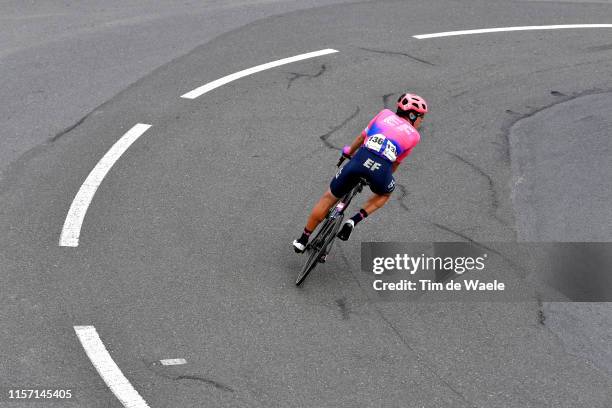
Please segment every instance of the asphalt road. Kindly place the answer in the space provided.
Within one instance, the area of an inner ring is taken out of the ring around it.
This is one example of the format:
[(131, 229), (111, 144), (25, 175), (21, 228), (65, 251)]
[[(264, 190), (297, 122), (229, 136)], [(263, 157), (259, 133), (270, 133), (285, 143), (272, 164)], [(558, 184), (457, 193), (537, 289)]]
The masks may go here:
[[(612, 405), (610, 304), (472, 303), (427, 303), (378, 302), (362, 289), (367, 279), (359, 273), (359, 241), (424, 241), (609, 240), (609, 120), (612, 29), (504, 33), (417, 40), (411, 35), (483, 27), (612, 22), (612, 4), (600, 2), (438, 1), (336, 2), (262, 2), (189, 4), (57, 3), (54, 7), (3, 1), (6, 36), (2, 38), (2, 178), (0, 182), (0, 305), (1, 383), (2, 387), (50, 386), (76, 389), (77, 401), (47, 406), (121, 407), (97, 374), (74, 333), (74, 325), (94, 325), (117, 365), (151, 407), (608, 407)], [(351, 140), (375, 113), (406, 89), (424, 95), (431, 107), (418, 148), (396, 174), (399, 186), (388, 206), (361, 225), (349, 242), (338, 244), (332, 258), (298, 289), (292, 284), (302, 259), (292, 253), (289, 243), (301, 229), (308, 211), (334, 172), (339, 147)], [(116, 140), (137, 122), (153, 125), (115, 164), (93, 198), (76, 249), (57, 246), (68, 208), (85, 177)], [(180, 98), (183, 93), (230, 73), (270, 61), (324, 48), (338, 49), (338, 53), (279, 67), (230, 83), (193, 101)], [(556, 142), (560, 136), (570, 151), (534, 165), (532, 157), (546, 153), (546, 141)], [(185, 358), (188, 364), (165, 368), (158, 363), (163, 358)], [(584, 130), (589, 141), (577, 147), (572, 138)], [(520, 176), (540, 195), (526, 196)], [(0, 406), (31, 406), (2, 399)], [(574, 171), (558, 171), (569, 160)], [(583, 105), (601, 104), (592, 112)], [(591, 199), (595, 188), (602, 201)]]

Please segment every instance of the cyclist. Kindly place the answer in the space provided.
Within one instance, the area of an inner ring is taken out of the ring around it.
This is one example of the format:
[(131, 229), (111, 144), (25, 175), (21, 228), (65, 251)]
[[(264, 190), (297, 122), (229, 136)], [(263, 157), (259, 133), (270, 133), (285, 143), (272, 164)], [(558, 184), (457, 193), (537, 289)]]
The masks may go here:
[(342, 155), (351, 160), (337, 172), (328, 189), (314, 206), (300, 238), (293, 241), (294, 251), (300, 253), (304, 252), (311, 234), (336, 203), (358, 183), (360, 176), (367, 179), (373, 194), (356, 214), (345, 222), (337, 235), (342, 240), (346, 241), (357, 224), (385, 204), (396, 186), (392, 174), (403, 160), (420, 141), (419, 128), (428, 109), (426, 101), (418, 95), (407, 93), (400, 96), (396, 105), (396, 112), (386, 109), (378, 113), (350, 146), (344, 146)]

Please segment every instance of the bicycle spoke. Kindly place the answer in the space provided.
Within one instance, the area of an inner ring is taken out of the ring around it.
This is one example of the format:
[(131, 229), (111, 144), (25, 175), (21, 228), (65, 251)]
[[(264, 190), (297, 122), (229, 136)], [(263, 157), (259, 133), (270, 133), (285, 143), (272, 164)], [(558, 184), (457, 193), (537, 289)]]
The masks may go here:
[(303, 282), (307, 276), (315, 267), (318, 260), (319, 251), (312, 251), (310, 254), (308, 259), (298, 276), (295, 283), (299, 286)]
[(300, 285), (306, 277), (316, 266), (319, 261), (320, 256), (324, 253), (328, 243), (328, 236), (333, 230), (334, 225), (333, 220), (327, 219), (322, 227), (310, 244), (310, 253), (307, 261), (296, 279), (296, 285)]
[(322, 226), (307, 247), (307, 252), (309, 252), (309, 257), (296, 279), (296, 285), (298, 286), (304, 281), (307, 276), (316, 266), (319, 263), (320, 259), (330, 253), (337, 234), (341, 227), (344, 216), (344, 212), (352, 200), (362, 189), (366, 182), (360, 182), (360, 184), (352, 189), (348, 194), (343, 197), (342, 201), (345, 203), (344, 208), (339, 210), (332, 208), (328, 214)]

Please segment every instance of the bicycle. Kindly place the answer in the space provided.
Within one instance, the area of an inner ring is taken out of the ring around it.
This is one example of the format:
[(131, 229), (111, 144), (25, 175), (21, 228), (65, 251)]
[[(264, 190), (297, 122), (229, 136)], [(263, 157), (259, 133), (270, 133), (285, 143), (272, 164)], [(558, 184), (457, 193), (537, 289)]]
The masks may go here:
[[(341, 198), (337, 204), (331, 208), (329, 212), (319, 228), (318, 232), (314, 237), (307, 245), (304, 252), (309, 254), (308, 259), (297, 277), (295, 284), (298, 286), (302, 283), (311, 271), (316, 267), (318, 263), (324, 263), (328, 254), (330, 253), (333, 243), (342, 224), (344, 217), (344, 212), (354, 197), (363, 190), (364, 186), (368, 185), (367, 179), (361, 177), (355, 187)], [(335, 166), (339, 168), (347, 157), (343, 155)]]

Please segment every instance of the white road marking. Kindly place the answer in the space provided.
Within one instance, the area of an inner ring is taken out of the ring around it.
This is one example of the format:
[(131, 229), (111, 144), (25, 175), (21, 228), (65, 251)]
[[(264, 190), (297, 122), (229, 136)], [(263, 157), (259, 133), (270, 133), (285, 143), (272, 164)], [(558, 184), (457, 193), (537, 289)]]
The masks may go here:
[(160, 360), (160, 362), (161, 364), (166, 366), (173, 365), (179, 365), (186, 364), (186, 360), (184, 359), (164, 359)]
[(136, 390), (132, 386), (115, 363), (102, 342), (94, 326), (74, 326), (74, 329), (87, 355), (97, 371), (106, 384), (113, 393), (126, 408), (149, 408), (148, 405)]
[(101, 159), (90, 173), (81, 186), (72, 203), (69, 210), (64, 223), (59, 242), (60, 246), (74, 247), (78, 246), (81, 227), (89, 205), (98, 187), (110, 169), (119, 158), (151, 125), (147, 124), (138, 123), (122, 136)]
[(492, 28), (468, 30), (455, 31), (435, 33), (430, 34), (414, 35), (413, 38), (422, 39), (464, 35), (487, 33), (517, 31), (540, 30), (566, 29), (583, 28), (612, 28), (612, 24), (574, 24), (572, 25), (556, 25), (534, 26), (524, 26), (508, 27)]
[(246, 69), (226, 76), (208, 83), (189, 92), (181, 96), (181, 98), (190, 99), (194, 99), (210, 91), (228, 83), (238, 79), (264, 70), (294, 62), (311, 58), (338, 52), (337, 50), (331, 49), (323, 49), (325, 50), (316, 51), (274, 61)]

